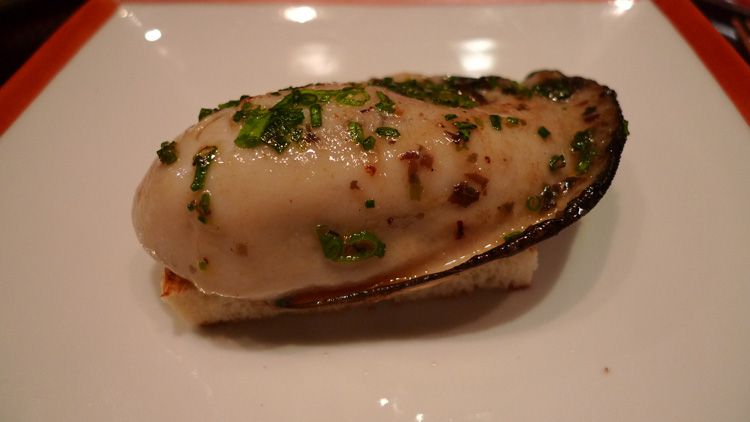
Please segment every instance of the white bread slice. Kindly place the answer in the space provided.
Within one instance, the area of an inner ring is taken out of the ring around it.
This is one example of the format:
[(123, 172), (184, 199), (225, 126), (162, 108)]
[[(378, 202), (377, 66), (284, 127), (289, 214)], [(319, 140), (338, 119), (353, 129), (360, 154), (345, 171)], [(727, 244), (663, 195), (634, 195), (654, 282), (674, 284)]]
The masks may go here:
[[(180, 277), (166, 269), (162, 281), (162, 300), (170, 305), (180, 315), (191, 324), (204, 326), (225, 322), (230, 322), (269, 317), (288, 312), (317, 312), (325, 310), (336, 310), (368, 302), (363, 302), (302, 310), (278, 308), (263, 300), (240, 299), (202, 293), (189, 281)], [(428, 283), (426, 286), (403, 292), (392, 297), (394, 301), (424, 299), (434, 297), (457, 296), (478, 289), (518, 289), (528, 287), (531, 282), (532, 276), (538, 265), (537, 249), (535, 246), (511, 257), (490, 262), (441, 280)]]

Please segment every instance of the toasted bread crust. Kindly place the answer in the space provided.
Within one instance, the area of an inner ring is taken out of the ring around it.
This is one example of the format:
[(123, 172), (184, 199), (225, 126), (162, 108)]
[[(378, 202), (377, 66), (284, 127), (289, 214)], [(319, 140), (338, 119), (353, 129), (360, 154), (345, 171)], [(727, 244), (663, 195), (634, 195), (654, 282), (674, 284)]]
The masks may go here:
[[(236, 298), (205, 294), (196, 288), (193, 283), (165, 269), (162, 281), (162, 300), (170, 305), (176, 312), (193, 325), (209, 325), (225, 322), (231, 322), (270, 317), (284, 313), (295, 313), (329, 311), (361, 305), (361, 302), (301, 310), (273, 306), (273, 299), (259, 300)], [(429, 286), (403, 292), (393, 297), (394, 301), (414, 300), (435, 297), (457, 296), (478, 289), (511, 289), (524, 288), (530, 285), (532, 276), (538, 265), (537, 247), (533, 247), (512, 257), (498, 260), (466, 271)]]

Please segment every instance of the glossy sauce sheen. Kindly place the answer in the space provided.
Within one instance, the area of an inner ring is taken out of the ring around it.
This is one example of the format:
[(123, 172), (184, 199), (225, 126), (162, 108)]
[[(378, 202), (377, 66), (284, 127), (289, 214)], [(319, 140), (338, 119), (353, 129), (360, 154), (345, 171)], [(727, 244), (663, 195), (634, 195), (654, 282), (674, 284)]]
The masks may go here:
[[(234, 142), (243, 124), (232, 119), (241, 106), (222, 109), (208, 116), (174, 140), (178, 161), (167, 165), (156, 159), (137, 191), (133, 211), (134, 225), (142, 245), (167, 267), (206, 293), (254, 299), (275, 299), (291, 293), (348, 286), (386, 284), (444, 271), (503, 244), (508, 236), (550, 218), (559, 217), (568, 200), (581, 193), (608, 163), (607, 145), (614, 131), (622, 129), (622, 117), (611, 90), (582, 79), (569, 98), (557, 99), (510, 90), (510, 81), (501, 80), (499, 87), (473, 86), (471, 94), (478, 104), (473, 107), (451, 107), (405, 96), (385, 87), (366, 83), (361, 87), (371, 98), (363, 105), (345, 105), (332, 99), (322, 104), (322, 126), (310, 128), (309, 106), (300, 106), (305, 116), (302, 139), (280, 152), (264, 144), (251, 148), (239, 148)], [(355, 262), (336, 262), (325, 258), (315, 228), (321, 224), (342, 235), (368, 230), (386, 244), (386, 255)], [(584, 173), (574, 170), (581, 154), (570, 148), (576, 133), (587, 130), (594, 134), (590, 149), (596, 151), (590, 168)], [(206, 146), (216, 146), (216, 156), (208, 168), (204, 187), (194, 192), (190, 187), (196, 172), (192, 158)], [(369, 152), (351, 138), (349, 122), (359, 122), (365, 137), (374, 136), (376, 145)], [(187, 206), (210, 192), (210, 213), (203, 224)], [(269, 109), (291, 92), (287, 90), (243, 100)], [(531, 198), (541, 197), (545, 186), (567, 187), (537, 211)], [(547, 79), (565, 77), (556, 72), (541, 72), (533, 75), (523, 84), (529, 88)], [(395, 114), (378, 110), (379, 90), (395, 103)], [(467, 141), (458, 139), (456, 122), (476, 124)], [(399, 137), (381, 136), (375, 132), (380, 126), (398, 129)], [(550, 160), (557, 155), (565, 157), (565, 167), (551, 171)], [(307, 87), (318, 90), (341, 90), (350, 84), (330, 84)], [(501, 117), (502, 130), (493, 129), (490, 114)], [(541, 126), (550, 133), (545, 137), (539, 134)]]

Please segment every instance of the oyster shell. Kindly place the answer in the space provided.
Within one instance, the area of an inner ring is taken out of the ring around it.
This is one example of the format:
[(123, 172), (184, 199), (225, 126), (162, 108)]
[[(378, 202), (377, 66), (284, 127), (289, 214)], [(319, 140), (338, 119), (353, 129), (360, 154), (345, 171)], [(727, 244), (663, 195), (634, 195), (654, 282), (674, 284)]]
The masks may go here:
[(615, 174), (628, 131), (613, 90), (589, 80), (552, 71), (533, 72), (522, 84), (499, 77), (465, 78), (404, 75), (361, 83), (309, 85), (238, 100), (201, 113), (200, 122), (171, 142), (166, 141), (137, 192), (133, 210), (134, 227), (144, 247), (176, 275), (192, 281), (203, 293), (266, 301), (279, 308), (310, 308), (381, 299), (439, 282), (449, 276), (487, 262), (508, 257), (558, 233), (591, 210), (607, 190)]

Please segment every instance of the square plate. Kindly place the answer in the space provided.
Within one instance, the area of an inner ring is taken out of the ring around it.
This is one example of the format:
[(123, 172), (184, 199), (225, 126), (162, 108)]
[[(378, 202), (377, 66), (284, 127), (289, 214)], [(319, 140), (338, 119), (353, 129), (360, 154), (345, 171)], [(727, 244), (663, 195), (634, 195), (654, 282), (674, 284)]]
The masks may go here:
[[(651, 1), (436, 6), (194, 4), (123, 3), (0, 139), (2, 193), (3, 294), (0, 300), (0, 414), (4, 420), (125, 420), (486, 421), (509, 420), (743, 420), (750, 412), (750, 322), (749, 197), (746, 191), (750, 128), (695, 54)], [(159, 145), (195, 122), (198, 110), (234, 98), (317, 81), (352, 81), (401, 72), (467, 75), (497, 74), (519, 80), (533, 70), (551, 69), (591, 78), (616, 90), (631, 132), (617, 177), (605, 198), (583, 221), (540, 246), (541, 264), (530, 289), (513, 293), (483, 292), (472, 296), (301, 317), (290, 316), (210, 329), (192, 329), (177, 319), (159, 300), (160, 267), (139, 247), (129, 220), (133, 193)]]

